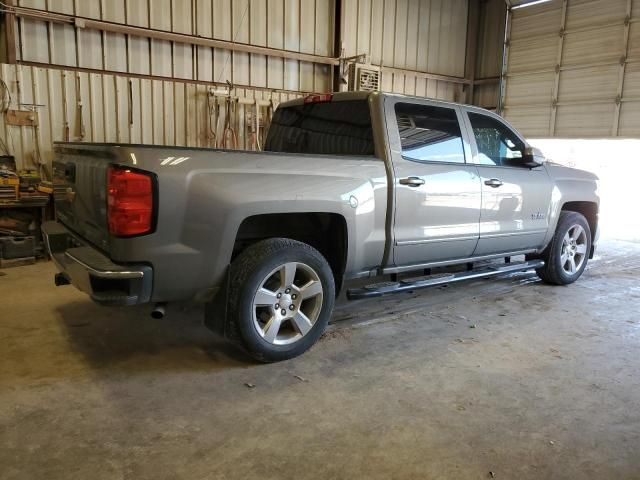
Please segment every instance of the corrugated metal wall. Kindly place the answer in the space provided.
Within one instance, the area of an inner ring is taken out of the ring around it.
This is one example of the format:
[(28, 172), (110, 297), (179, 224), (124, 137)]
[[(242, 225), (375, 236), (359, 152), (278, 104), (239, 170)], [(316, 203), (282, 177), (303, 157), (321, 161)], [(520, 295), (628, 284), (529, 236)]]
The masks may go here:
[[(308, 92), (327, 91), (331, 90), (329, 66), (266, 56), (110, 32), (104, 32), (22, 17), (19, 21), (19, 60), (47, 64), (212, 82), (229, 82), (239, 85)], [(20, 6), (69, 15), (164, 31), (326, 56), (332, 56), (335, 0), (40, 0), (19, 0)]]
[(504, 88), (504, 116), (527, 135), (541, 137), (640, 137), (640, 0), (554, 0), (549, 3), (513, 10), (510, 21), (507, 76)]
[[(382, 73), (381, 90), (452, 100), (464, 100), (468, 0), (343, 0), (340, 25), (336, 26), (336, 0), (13, 0), (15, 5), (51, 15), (46, 19), (21, 14), (16, 17), (16, 65), (1, 65), (0, 74), (12, 99), (11, 108), (32, 109), (38, 113), (39, 127), (7, 125), (5, 115), (0, 116), (0, 128), (10, 152), (15, 155), (20, 169), (51, 164), (53, 141), (134, 142), (174, 145), (259, 148), (261, 127), (255, 135), (255, 108), (259, 110), (263, 124), (268, 122), (268, 110), (283, 100), (311, 92), (323, 92), (332, 90), (335, 32), (338, 27), (345, 55), (367, 54), (370, 62), (388, 69)], [(497, 75), (494, 56), (502, 56), (493, 49), (503, 30), (487, 15), (481, 22), (487, 31), (480, 34), (479, 58), (476, 69), (483, 75)], [(302, 59), (198, 45), (199, 39), (215, 39), (316, 56)], [(230, 117), (238, 141), (222, 140), (227, 102), (223, 85), (230, 81), (234, 112)], [(496, 105), (496, 85), (477, 86), (475, 100), (486, 106)], [(92, 20), (119, 26), (147, 28), (138, 35), (87, 25)], [(480, 5), (490, 5), (500, 15), (501, 0), (490, 0)], [(185, 41), (166, 40), (166, 35), (181, 34), (189, 36)], [(259, 108), (251, 102), (260, 99)]]
[[(366, 54), (370, 63), (388, 67), (464, 77), (468, 2), (464, 0), (343, 0), (343, 10), (341, 26), (341, 34), (346, 56)], [(461, 100), (462, 84), (425, 78), (418, 75), (403, 73), (389, 73), (382, 71), (381, 89), (386, 91), (451, 100)]]

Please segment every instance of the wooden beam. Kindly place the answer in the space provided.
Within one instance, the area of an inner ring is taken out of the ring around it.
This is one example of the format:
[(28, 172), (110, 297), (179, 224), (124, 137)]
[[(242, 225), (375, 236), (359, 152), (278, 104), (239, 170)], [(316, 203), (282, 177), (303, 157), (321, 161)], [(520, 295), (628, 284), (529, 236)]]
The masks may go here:
[(474, 81), (474, 86), (495, 84), (500, 82), (500, 76), (495, 76), (493, 77), (489, 77), (477, 79), (477, 77)]
[[(6, 63), (11, 64), (15, 64), (17, 59), (16, 56), (17, 49), (16, 44), (16, 34), (15, 29), (16, 21), (16, 17), (13, 13), (5, 12), (4, 15), (5, 40), (6, 56)], [(5, 0), (5, 4), (10, 8), (13, 4), (13, 0)]]

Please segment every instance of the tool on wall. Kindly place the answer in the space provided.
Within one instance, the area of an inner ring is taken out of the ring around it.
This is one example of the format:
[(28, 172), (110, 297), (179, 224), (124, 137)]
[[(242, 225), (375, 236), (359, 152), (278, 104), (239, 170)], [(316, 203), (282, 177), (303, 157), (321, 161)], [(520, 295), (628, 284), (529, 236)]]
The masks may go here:
[(128, 83), (128, 122), (129, 126), (132, 126), (134, 122), (133, 111), (133, 85), (131, 80), (129, 80)]
[(274, 110), (274, 105), (273, 100), (274, 99), (270, 98), (269, 103), (266, 108), (266, 113), (263, 131), (263, 146), (266, 141), (267, 134), (271, 124)]
[(86, 133), (83, 117), (83, 105), (81, 91), (81, 81), (80, 76), (78, 73), (76, 76), (76, 89), (77, 121), (77, 134), (76, 139), (81, 141), (84, 140)]
[(255, 150), (261, 150), (260, 133), (260, 107), (256, 98), (253, 105), (254, 112), (253, 116), (252, 133), (252, 138), (253, 146)]
[(208, 117), (207, 122), (208, 122), (207, 145), (217, 147), (217, 141), (218, 123), (220, 115), (220, 107), (213, 89), (209, 89), (207, 95), (207, 111)]
[(230, 96), (225, 98), (225, 127), (223, 133), (222, 144), (222, 148), (229, 149), (237, 149), (238, 143), (236, 130), (232, 126), (232, 117), (237, 116), (237, 105)]
[(214, 148), (229, 149), (237, 149), (262, 150), (276, 105), (272, 98), (267, 100), (235, 96), (231, 94), (233, 87), (230, 83), (226, 90), (209, 88), (206, 93), (206, 107), (207, 111), (206, 128), (207, 145)]

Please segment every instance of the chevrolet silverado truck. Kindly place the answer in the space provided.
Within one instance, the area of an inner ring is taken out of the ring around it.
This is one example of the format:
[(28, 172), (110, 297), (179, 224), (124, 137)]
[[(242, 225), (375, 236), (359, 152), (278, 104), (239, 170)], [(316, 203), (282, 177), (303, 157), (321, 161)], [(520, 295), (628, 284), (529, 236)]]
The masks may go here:
[[(119, 144), (57, 143), (54, 165), (54, 192), (57, 221), (43, 224), (45, 243), (59, 271), (55, 278), (56, 285), (71, 283), (102, 305), (156, 304), (153, 314), (160, 316), (166, 303), (181, 301), (206, 302), (205, 324), (241, 345), (250, 355), (261, 361), (277, 361), (300, 355), (320, 337), (330, 318), (336, 296), (347, 279), (385, 276), (389, 280), (347, 290), (348, 299), (363, 298), (533, 268), (545, 283), (568, 285), (581, 276), (597, 242), (599, 201), (597, 178), (590, 173), (550, 163), (500, 116), (480, 108), (434, 100), (374, 92), (353, 92), (310, 96), (280, 104), (272, 118), (263, 151), (243, 151)], [(464, 271), (429, 276), (432, 267), (465, 266)], [(522, 255), (525, 260), (511, 263), (511, 257)], [(398, 279), (408, 271), (414, 278)]]

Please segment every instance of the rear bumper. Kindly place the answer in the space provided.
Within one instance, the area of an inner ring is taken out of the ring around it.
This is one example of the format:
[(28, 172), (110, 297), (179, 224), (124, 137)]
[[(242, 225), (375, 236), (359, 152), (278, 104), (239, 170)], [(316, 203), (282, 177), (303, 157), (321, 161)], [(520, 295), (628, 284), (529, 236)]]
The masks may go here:
[(75, 236), (63, 224), (53, 221), (49, 221), (42, 224), (42, 231), (47, 251), (59, 270), (61, 276), (80, 290), (88, 294), (95, 302), (106, 305), (132, 305), (150, 302), (152, 291), (153, 271), (151, 266), (141, 264), (135, 265), (121, 265), (114, 263), (107, 257)]

